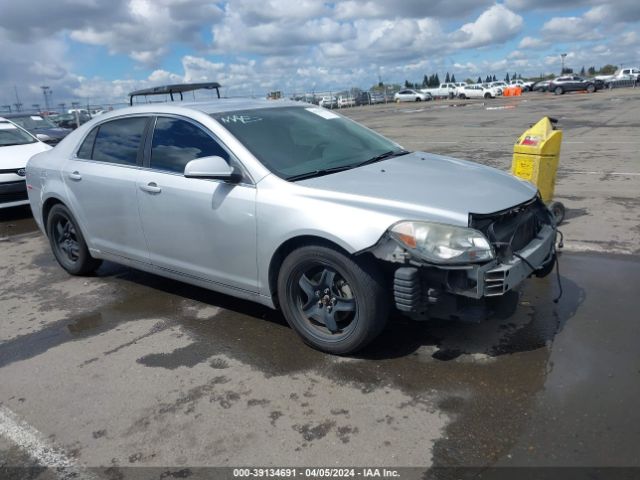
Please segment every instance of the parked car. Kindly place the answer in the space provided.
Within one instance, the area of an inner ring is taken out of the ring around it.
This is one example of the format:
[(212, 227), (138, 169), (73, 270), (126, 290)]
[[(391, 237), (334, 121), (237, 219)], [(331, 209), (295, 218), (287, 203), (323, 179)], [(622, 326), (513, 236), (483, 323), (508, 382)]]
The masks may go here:
[(487, 99), (491, 98), (495, 98), (496, 94), (494, 89), (480, 84), (476, 84), (472, 85), (468, 85), (461, 90), (458, 97), (465, 99), (466, 98), (483, 98)]
[(331, 108), (329, 109), (336, 108), (338, 105), (338, 101), (336, 97), (334, 96), (322, 96), (322, 97), (319, 102), (319, 106), (321, 106), (325, 108)]
[(25, 168), (30, 156), (52, 148), (50, 146), (40, 141), (26, 130), (4, 118), (0, 116), (0, 209), (29, 204), (25, 179)]
[(533, 84), (532, 89), (532, 91), (542, 92), (546, 92), (548, 91), (551, 80), (542, 80)]
[(80, 125), (82, 125), (92, 119), (88, 113), (78, 113), (78, 117), (75, 113), (73, 114), (62, 114), (52, 119), (55, 125), (61, 128), (70, 129), (74, 129), (78, 127), (77, 123), (79, 119)]
[(432, 98), (453, 98), (456, 91), (457, 87), (454, 83), (443, 83), (438, 86), (439, 87), (422, 89), (419, 92), (431, 95)]
[(549, 83), (548, 90), (553, 92), (557, 95), (560, 95), (566, 92), (577, 91), (585, 91), (592, 93), (604, 86), (604, 82), (593, 79), (585, 79), (581, 77), (573, 75), (565, 76), (555, 78)]
[(373, 104), (384, 103), (385, 99), (383, 94), (375, 92), (360, 92), (355, 99), (355, 105), (368, 105)]
[(595, 79), (601, 81), (606, 84), (613, 81), (622, 81), (629, 80), (638, 81), (640, 78), (640, 69), (634, 68), (621, 68), (616, 71), (613, 75), (601, 75), (595, 76)]
[(4, 115), (5, 118), (20, 126), (46, 143), (51, 145), (55, 145), (71, 132), (71, 129), (59, 127), (49, 119), (38, 114), (20, 113), (9, 113)]
[(533, 86), (534, 82), (526, 81), (524, 81), (520, 79), (515, 79), (517, 80), (511, 80), (509, 84), (509, 86), (519, 86), (523, 92), (525, 92), (530, 91), (532, 86)]
[(503, 90), (508, 87), (507, 83), (503, 81), (496, 81), (494, 82), (490, 82), (489, 84), (490, 88), (492, 88), (496, 90), (498, 96), (500, 96), (503, 94)]
[(428, 101), (432, 99), (432, 96), (428, 93), (424, 93), (411, 89), (404, 89), (394, 94), (394, 101), (399, 102), (409, 102)]
[(338, 107), (341, 108), (350, 107), (355, 106), (355, 100), (353, 97), (347, 96), (339, 96), (337, 100)]
[(383, 330), (391, 307), (415, 318), (477, 318), (477, 309), (470, 313), (468, 305), (481, 306), (487, 297), (500, 297), (532, 274), (547, 275), (555, 262), (555, 223), (533, 185), (491, 167), (423, 152), (409, 152), (396, 143), (332, 111), (299, 102), (237, 99), (179, 105), (147, 104), (105, 114), (74, 131), (54, 149), (35, 156), (28, 162), (26, 175), (34, 218), (49, 240), (55, 258), (66, 271), (75, 275), (90, 274), (105, 259), (280, 309), (289, 324), (312, 347), (343, 355), (364, 347)]

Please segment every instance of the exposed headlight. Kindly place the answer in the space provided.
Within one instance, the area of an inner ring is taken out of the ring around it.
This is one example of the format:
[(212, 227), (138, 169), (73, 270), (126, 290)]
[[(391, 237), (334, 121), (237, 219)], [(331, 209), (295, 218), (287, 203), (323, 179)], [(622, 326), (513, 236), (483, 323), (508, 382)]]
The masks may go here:
[(485, 236), (479, 231), (469, 228), (458, 227), (436, 223), (406, 221), (395, 224), (390, 230), (391, 236), (412, 252), (427, 261), (440, 264), (463, 263), (473, 263), (491, 260), (494, 256), (491, 246)]

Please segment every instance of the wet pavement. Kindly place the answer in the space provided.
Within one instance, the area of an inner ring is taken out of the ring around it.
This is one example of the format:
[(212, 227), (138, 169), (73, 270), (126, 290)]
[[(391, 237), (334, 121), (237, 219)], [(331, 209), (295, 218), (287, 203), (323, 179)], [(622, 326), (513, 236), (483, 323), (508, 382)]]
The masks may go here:
[[(355, 357), (340, 358), (319, 353), (303, 345), (276, 311), (106, 262), (93, 278), (70, 277), (57, 266), (45, 240), (25, 213), (0, 218), (5, 238), (1, 243), (0, 333), (0, 405), (20, 418), (76, 463), (92, 467), (105, 478), (118, 478), (130, 466), (346, 465), (415, 466), (424, 469), (434, 466), (639, 466), (640, 415), (636, 406), (640, 393), (640, 327), (637, 310), (640, 279), (640, 261), (637, 257), (565, 252), (560, 259), (563, 298), (555, 305), (558, 288), (555, 276), (528, 281), (522, 290), (496, 306), (492, 319), (477, 325), (440, 321), (420, 323), (395, 317), (377, 342)], [(0, 465), (32, 465), (31, 450), (0, 434)]]

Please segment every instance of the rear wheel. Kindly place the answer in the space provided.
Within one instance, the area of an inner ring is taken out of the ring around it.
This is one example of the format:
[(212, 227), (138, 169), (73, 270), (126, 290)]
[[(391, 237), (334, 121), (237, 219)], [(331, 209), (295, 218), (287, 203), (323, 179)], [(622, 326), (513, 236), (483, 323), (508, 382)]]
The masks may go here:
[(459, 93), (459, 99), (464, 99), (466, 98), (465, 94), (461, 93), (460, 95)]
[(587, 87), (587, 92), (590, 93), (594, 93), (596, 89), (594, 84), (589, 84)]
[(490, 92), (489, 94), (488, 92), (484, 94), (484, 98), (487, 99), (491, 98)]
[(47, 218), (47, 227), (46, 229), (51, 247), (55, 257), (59, 264), (69, 273), (73, 275), (85, 275), (94, 271), (101, 265), (102, 261), (95, 259), (90, 255), (87, 245), (75, 219), (67, 207), (61, 204), (58, 204), (52, 207)]
[(555, 94), (558, 95), (562, 95), (564, 92), (562, 88), (563, 87), (556, 87), (554, 91)]
[(302, 247), (294, 251), (284, 260), (278, 276), (278, 297), (281, 309), (288, 323), (303, 339), (306, 343), (317, 349), (334, 354), (349, 354), (361, 349), (376, 337), (383, 329), (387, 321), (389, 305), (387, 293), (375, 264), (351, 258), (332, 248), (314, 245)]
[(415, 101), (418, 102), (422, 101), (422, 100), (420, 97), (416, 97)]

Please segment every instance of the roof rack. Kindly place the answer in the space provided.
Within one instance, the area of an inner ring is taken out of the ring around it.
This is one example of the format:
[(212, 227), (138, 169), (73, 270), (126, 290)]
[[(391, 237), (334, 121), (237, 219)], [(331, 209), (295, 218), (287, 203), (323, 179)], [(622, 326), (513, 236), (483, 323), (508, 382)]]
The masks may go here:
[(204, 83), (192, 83), (168, 85), (155, 87), (134, 91), (128, 94), (130, 98), (129, 102), (132, 107), (133, 103), (133, 97), (138, 96), (159, 95), (164, 95), (169, 94), (172, 101), (174, 101), (174, 93), (180, 93), (180, 100), (183, 100), (183, 93), (186, 92), (202, 89), (210, 90), (215, 89), (217, 94), (217, 97), (220, 98), (219, 88), (222, 86), (216, 82), (206, 82)]

